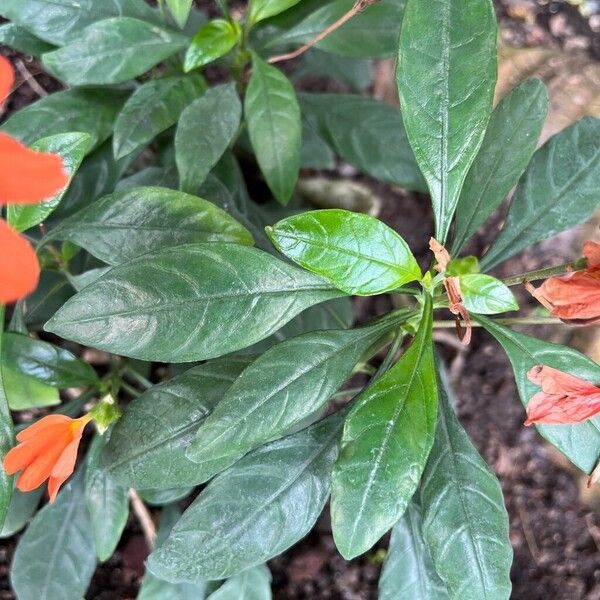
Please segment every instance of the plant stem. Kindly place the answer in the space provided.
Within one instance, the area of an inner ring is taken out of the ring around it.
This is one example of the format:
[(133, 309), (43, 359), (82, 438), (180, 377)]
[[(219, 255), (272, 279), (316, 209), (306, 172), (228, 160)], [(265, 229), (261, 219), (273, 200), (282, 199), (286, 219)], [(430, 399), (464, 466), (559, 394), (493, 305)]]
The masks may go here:
[(132, 367), (128, 364), (124, 369), (125, 373), (130, 377), (144, 389), (149, 389), (155, 385), (145, 377), (139, 373)]
[(120, 388), (124, 390), (133, 397), (137, 399), (140, 395), (141, 397), (141, 392), (126, 382), (125, 381), (121, 381), (120, 386)]
[[(553, 325), (557, 324), (567, 326), (572, 326), (554, 317), (516, 317), (514, 318), (503, 318), (495, 319), (495, 322), (505, 325)], [(453, 320), (442, 320), (433, 322), (433, 329), (455, 328), (456, 322)], [(482, 327), (479, 323), (473, 321), (472, 326), (475, 327)]]
[(148, 550), (153, 550), (155, 544), (157, 533), (156, 527), (149, 511), (144, 503), (135, 490), (131, 488), (128, 493), (133, 511), (141, 527), (148, 546)]
[(586, 259), (582, 258), (575, 261), (553, 267), (530, 271), (503, 279), (503, 283), (508, 286), (512, 286), (524, 283), (526, 281), (534, 281), (548, 278), (552, 276), (565, 274), (570, 271), (585, 268), (587, 263)]

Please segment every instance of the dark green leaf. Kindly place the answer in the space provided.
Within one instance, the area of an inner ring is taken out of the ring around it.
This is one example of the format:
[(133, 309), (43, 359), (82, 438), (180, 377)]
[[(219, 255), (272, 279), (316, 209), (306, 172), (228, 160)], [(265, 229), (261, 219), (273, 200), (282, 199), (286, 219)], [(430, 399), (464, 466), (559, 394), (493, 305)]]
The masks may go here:
[(301, 127), (300, 110), (293, 86), (281, 71), (265, 62), (256, 55), (252, 57), (252, 73), (246, 94), (244, 107), (249, 136), (259, 165), (273, 194), (280, 203), (287, 204), (295, 187), (300, 165)]
[(240, 122), (242, 108), (234, 84), (223, 84), (210, 89), (201, 97), (188, 106), (181, 114), (175, 138), (176, 161), (180, 177), (180, 190), (196, 194), (208, 174), (227, 149), (237, 130)]
[(582, 223), (592, 216), (600, 203), (598, 192), (600, 185), (600, 119), (588, 117), (574, 124), (553, 137), (537, 151), (521, 180), (514, 196), (503, 228), (480, 263), (483, 269), (488, 270), (528, 246)]
[(251, 0), (249, 4), (250, 6), (248, 19), (250, 24), (254, 24), (258, 22), (278, 14), (297, 4), (301, 0)]
[(34, 331), (40, 330), (45, 322), (73, 295), (74, 291), (64, 274), (56, 271), (47, 270), (43, 270), (36, 290), (25, 299), (25, 321), (29, 330)]
[(434, 439), (437, 408), (437, 393), (432, 344), (432, 310), (430, 298), (425, 304), (421, 324), (412, 344), (396, 364), (359, 395), (345, 423), (340, 455), (333, 472), (331, 511), (333, 535), (337, 547), (345, 558), (350, 559), (370, 549), (402, 516), (417, 487)]
[(306, 535), (322, 511), (330, 491), (331, 469), (337, 455), (343, 414), (337, 413), (305, 430), (264, 446), (251, 453), (209, 483), (184, 514), (163, 546), (154, 551), (148, 559), (148, 568), (157, 576), (173, 581), (196, 581), (225, 578), (262, 563), (279, 554)]
[(188, 244), (149, 253), (117, 267), (70, 299), (46, 325), (46, 329), (62, 337), (117, 354), (150, 361), (183, 362), (213, 358), (250, 345), (271, 334), (307, 307), (341, 295), (320, 278), (282, 262), (259, 250), (234, 244), (215, 243), (211, 244)]
[(121, 484), (143, 490), (191, 486), (201, 483), (206, 480), (199, 475), (197, 465), (185, 456), (185, 450), (193, 439), (200, 425), (236, 378), (249, 363), (251, 359), (229, 357), (193, 368), (165, 383), (155, 386), (133, 401), (113, 428), (110, 439), (103, 452), (103, 461), (111, 477)]
[(538, 80), (530, 80), (522, 84), (505, 97), (493, 111), (481, 146), (465, 179), (456, 210), (455, 230), (451, 254), (457, 256), (465, 243), (500, 205), (521, 176), (534, 153), (548, 110), (548, 94), (543, 83)]
[(72, 600), (81, 598), (85, 593), (95, 568), (96, 560), (90, 522), (85, 503), (83, 487), (83, 478), (80, 473), (64, 486), (53, 504), (48, 504), (38, 512), (23, 536), (19, 540), (11, 568), (11, 580), (13, 588), (19, 600)]
[(414, 501), (409, 504), (404, 515), (392, 530), (388, 551), (379, 582), (379, 600), (449, 600), (446, 588), (436, 572), (428, 549), (423, 539), (422, 526), (422, 518), (420, 508)]
[(237, 22), (220, 19), (215, 19), (203, 25), (193, 38), (191, 43), (186, 52), (184, 63), (184, 71), (188, 72), (192, 70), (208, 64), (223, 56), (228, 52), (239, 42), (241, 35), (241, 28)]
[(497, 28), (491, 0), (473, 0), (466, 11), (462, 0), (442, 0), (436, 3), (409, 0), (405, 12), (400, 39), (397, 80), (402, 110), (407, 133), (419, 165), (428, 183), (432, 198), (436, 227), (436, 237), (441, 244), (445, 242), (465, 177), (481, 144), (492, 108), (492, 103), (496, 79), (496, 44)]
[[(3, 327), (0, 330), (0, 455), (3, 459), (7, 452), (12, 448), (14, 439), (13, 432), (13, 425), (9, 408), (9, 403), (6, 388), (6, 383), (2, 365), (5, 353)], [(2, 467), (0, 470), (0, 529), (3, 527), (9, 507), (13, 485), (13, 477), (6, 474)], [(0, 305), (0, 323), (4, 324), (4, 307)]]
[(54, 49), (53, 45), (49, 44), (35, 36), (26, 29), (14, 23), (5, 23), (0, 26), (0, 42), (1, 44), (26, 55), (39, 56)]
[(80, 291), (88, 285), (95, 281), (101, 277), (110, 270), (110, 267), (102, 267), (88, 270), (78, 275), (70, 275), (68, 279), (71, 284), (76, 291)]
[[(522, 403), (526, 406), (533, 395), (540, 391), (540, 387), (529, 381), (526, 373), (536, 365), (546, 365), (595, 383), (600, 382), (600, 366), (589, 358), (571, 348), (547, 342), (511, 330), (488, 318), (477, 316), (477, 320), (491, 333), (502, 346), (509, 358), (514, 371), (517, 387)], [(539, 433), (565, 455), (584, 472), (590, 473), (598, 462), (600, 443), (600, 416), (574, 425), (536, 425)]]
[(206, 83), (202, 76), (197, 74), (189, 76), (175, 76), (152, 80), (143, 84), (132, 94), (123, 107), (116, 121), (114, 130), (113, 149), (116, 158), (121, 158), (133, 152), (144, 148), (155, 136), (164, 131), (176, 123), (185, 107), (198, 97), (202, 95), (206, 89)]
[(300, 153), (300, 165), (303, 168), (318, 169), (333, 169), (335, 166), (334, 154), (328, 145), (319, 135), (313, 126), (306, 121), (302, 121), (302, 143)]
[(50, 386), (24, 374), (19, 370), (14, 369), (4, 362), (2, 366), (4, 385), (4, 390), (11, 410), (23, 410), (33, 408), (38, 408), (56, 405), (60, 403), (60, 399), (58, 389)]
[(450, 403), (450, 390), (445, 373), (440, 371), (440, 404), (435, 440), (421, 482), (420, 497), (423, 519), (423, 534), (438, 574), (447, 586), (449, 598), (453, 600), (508, 600), (511, 592), (510, 571), (513, 553), (509, 538), (509, 524), (499, 482), (474, 447), (456, 417)]
[(127, 17), (115, 17), (92, 24), (75, 37), (64, 47), (43, 55), (42, 62), (51, 73), (66, 83), (73, 86), (117, 84), (141, 75), (157, 64), (184, 48), (188, 41), (187, 37), (181, 34), (138, 19)]
[[(54, 153), (62, 156), (64, 168), (70, 179), (74, 176), (90, 146), (91, 137), (85, 133), (66, 133), (46, 137), (33, 144), (31, 148), (38, 151)], [(7, 219), (10, 225), (19, 232), (27, 230), (44, 221), (56, 208), (65, 194), (68, 186), (64, 188), (51, 198), (36, 204), (9, 205), (7, 211)]]
[(162, 490), (160, 489), (155, 489), (137, 490), (140, 496), (144, 502), (153, 506), (162, 506), (178, 502), (188, 496), (194, 488), (192, 487), (187, 487), (183, 488), (170, 488)]
[(462, 275), (459, 277), (461, 294), (465, 308), (470, 312), (482, 314), (495, 314), (520, 309), (510, 289), (501, 281), (488, 275), (478, 274), (472, 274)]
[(143, 0), (76, 0), (26, 0), (2, 0), (0, 7), (0, 13), (6, 18), (27, 29), (40, 38), (56, 45), (63, 45), (69, 41), (85, 28), (95, 22), (112, 17), (123, 16), (133, 17), (154, 22), (159, 22), (159, 18)]
[(178, 191), (155, 187), (141, 187), (113, 193), (95, 202), (65, 220), (52, 230), (47, 239), (67, 240), (84, 248), (94, 256), (111, 265), (125, 263), (136, 257), (153, 250), (194, 242), (200, 243), (227, 242), (252, 245), (253, 241), (251, 234), (224, 211), (207, 201)]
[(272, 597), (270, 584), (271, 580), (271, 575), (266, 565), (261, 565), (248, 569), (229, 579), (216, 591), (209, 596), (208, 600), (271, 600)]
[(91, 139), (88, 151), (97, 146), (111, 135), (114, 121), (125, 99), (125, 92), (114, 90), (67, 90), (54, 93), (22, 108), (3, 123), (1, 130), (12, 135), (27, 144), (32, 144), (42, 138), (61, 133), (76, 132), (87, 133)]
[(275, 345), (247, 367), (225, 394), (222, 400), (201, 426), (185, 454), (197, 464), (197, 469), (203, 480), (207, 480), (264, 442), (278, 438), (325, 405), (332, 395), (350, 375), (354, 367), (364, 353), (391, 329), (400, 322), (402, 318), (386, 319), (372, 325), (352, 330), (342, 329), (307, 333)]
[(43, 487), (40, 487), (33, 491), (25, 493), (15, 489), (12, 492), (10, 503), (3, 527), (0, 531), (0, 539), (6, 538), (10, 537), (22, 529), (33, 516), (39, 504), (44, 491)]
[(94, 369), (87, 363), (79, 359), (67, 350), (28, 336), (14, 333), (6, 333), (3, 339), (4, 343), (3, 364), (7, 367), (54, 387), (65, 388), (83, 386), (96, 383), (98, 379)]
[(91, 527), (97, 556), (100, 561), (105, 561), (112, 555), (115, 550), (127, 521), (129, 510), (127, 489), (117, 484), (100, 462), (100, 455), (106, 444), (107, 433), (103, 436), (96, 435), (90, 447), (87, 458), (85, 477), (85, 501), (89, 514)]
[(423, 192), (427, 187), (409, 144), (399, 110), (375, 99), (356, 95), (301, 93), (299, 97), (303, 118), (330, 146), (342, 159), (364, 172), (379, 180)]
[(407, 244), (397, 233), (382, 222), (367, 215), (339, 209), (326, 209), (303, 213), (286, 218), (267, 229), (269, 237), (280, 252), (303, 267), (328, 279), (339, 289), (351, 295), (370, 295), (384, 293), (421, 278), (421, 271)]
[(175, 21), (180, 28), (183, 28), (186, 24), (192, 8), (193, 0), (166, 0), (166, 3)]

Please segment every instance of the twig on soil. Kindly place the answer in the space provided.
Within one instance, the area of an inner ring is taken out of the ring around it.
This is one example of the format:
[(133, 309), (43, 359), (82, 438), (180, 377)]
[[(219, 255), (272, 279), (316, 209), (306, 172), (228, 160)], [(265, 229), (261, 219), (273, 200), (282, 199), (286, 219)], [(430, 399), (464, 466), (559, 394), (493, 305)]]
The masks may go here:
[(357, 0), (350, 10), (304, 45), (294, 51), (272, 57), (267, 61), (271, 64), (296, 58), (308, 50), (347, 22), (356, 15), (369, 6), (380, 0)]
[(128, 493), (132, 508), (141, 527), (149, 549), (153, 551), (157, 533), (156, 528), (149, 511), (137, 493), (134, 489), (130, 489)]
[[(564, 322), (557, 318), (553, 317), (517, 317), (513, 318), (498, 318), (493, 321), (497, 323), (507, 325), (562, 325), (566, 327), (574, 327), (574, 326)], [(442, 329), (455, 328), (456, 324), (455, 320), (439, 320), (433, 322), (433, 329)], [(481, 327), (481, 323), (473, 322), (471, 327)]]
[(48, 96), (48, 92), (40, 85), (34, 77), (29, 71), (21, 59), (17, 58), (14, 61), (18, 71), (26, 84), (40, 97), (44, 97)]
[(529, 519), (521, 498), (517, 496), (516, 502), (519, 515), (526, 542), (532, 557), (534, 559), (535, 563), (539, 565), (540, 553), (533, 531), (530, 525)]

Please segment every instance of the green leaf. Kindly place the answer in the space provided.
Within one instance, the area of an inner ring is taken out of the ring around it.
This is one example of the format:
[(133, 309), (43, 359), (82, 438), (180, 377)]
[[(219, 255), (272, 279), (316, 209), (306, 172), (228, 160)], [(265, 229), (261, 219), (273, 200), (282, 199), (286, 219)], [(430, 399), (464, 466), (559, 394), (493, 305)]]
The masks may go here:
[(184, 109), (195, 99), (202, 95), (206, 89), (205, 79), (199, 74), (188, 76), (175, 76), (151, 80), (139, 86), (126, 102), (115, 123), (113, 142), (114, 157), (121, 158), (145, 147), (155, 136), (164, 131), (176, 123)]
[(126, 93), (116, 90), (68, 90), (54, 93), (22, 108), (10, 116), (2, 125), (1, 130), (21, 140), (26, 144), (31, 144), (43, 138), (62, 133), (75, 132), (87, 133), (90, 137), (88, 152), (96, 147), (111, 135), (115, 119), (125, 99)]
[(83, 478), (80, 473), (65, 485), (53, 504), (48, 504), (38, 512), (28, 528), (18, 542), (11, 569), (11, 578), (12, 586), (19, 600), (62, 600), (80, 598), (85, 594), (95, 568), (96, 560), (90, 522), (85, 503), (83, 487)]
[(347, 94), (300, 93), (299, 97), (303, 118), (327, 143), (341, 158), (363, 172), (379, 180), (418, 191), (426, 191), (427, 187), (408, 142), (401, 115), (398, 109), (369, 97)]
[(37, 489), (28, 493), (21, 492), (17, 489), (13, 490), (3, 527), (0, 531), (0, 539), (4, 539), (10, 537), (22, 529), (33, 516), (37, 509), (44, 490), (42, 486)]
[(187, 45), (188, 38), (181, 34), (138, 19), (127, 17), (116, 17), (99, 21), (89, 26), (69, 41), (68, 45), (42, 56), (42, 62), (49, 71), (67, 84), (75, 86), (117, 84), (141, 75), (158, 63), (176, 53)]
[(345, 558), (350, 559), (369, 550), (401, 517), (416, 489), (434, 439), (437, 407), (437, 390), (433, 358), (432, 335), (432, 310), (430, 297), (424, 306), (422, 320), (412, 344), (396, 364), (359, 395), (345, 423), (340, 455), (333, 472), (331, 511), (333, 535), (337, 548)]
[(249, 4), (250, 4), (248, 20), (251, 25), (280, 13), (297, 4), (301, 0), (251, 0)]
[(267, 230), (269, 237), (280, 252), (303, 267), (330, 280), (337, 288), (351, 295), (370, 295), (384, 293), (421, 278), (421, 271), (407, 244), (397, 233), (382, 222), (367, 215), (339, 209), (326, 209), (303, 213), (283, 219)]
[(236, 22), (223, 19), (215, 19), (203, 25), (195, 35), (191, 43), (186, 52), (184, 60), (184, 71), (188, 72), (192, 70), (208, 64), (223, 56), (233, 48), (240, 40), (242, 33), (239, 24)]
[(473, 274), (461, 275), (459, 278), (461, 294), (465, 308), (470, 312), (482, 314), (495, 314), (520, 309), (510, 289), (501, 281), (488, 275), (478, 274)]
[(166, 3), (172, 16), (179, 27), (183, 28), (186, 24), (192, 8), (193, 0), (166, 0)]
[(27, 29), (41, 39), (56, 45), (64, 45), (89, 25), (98, 21), (112, 17), (123, 16), (132, 17), (159, 23), (159, 16), (142, 0), (112, 0), (108, 1), (88, 0), (39, 0), (2, 0), (0, 7), (0, 13), (6, 18)]
[(480, 272), (479, 262), (476, 256), (472, 255), (453, 259), (450, 260), (446, 269), (446, 274), (449, 276), (457, 276), (475, 274)]
[(114, 552), (127, 522), (129, 512), (127, 488), (118, 485), (100, 462), (101, 453), (106, 444), (106, 436), (96, 435), (90, 447), (87, 458), (85, 477), (85, 500), (89, 515), (96, 553), (100, 561), (106, 561)]
[[(0, 416), (0, 456), (3, 460), (7, 452), (12, 448), (14, 440), (13, 427), (12, 419), (10, 413), (4, 370), (3, 366), (5, 350), (4, 345), (5, 336), (4, 331), (4, 324), (5, 310), (4, 306), (0, 305)], [(0, 468), (0, 528), (3, 527), (9, 507), (13, 485), (13, 477), (8, 475), (3, 468)]]
[(228, 357), (195, 367), (165, 383), (155, 386), (130, 403), (119, 421), (115, 424), (109, 441), (104, 449), (102, 459), (110, 476), (120, 484), (144, 490), (191, 486), (201, 483), (206, 480), (199, 474), (197, 465), (186, 457), (185, 452), (201, 424), (222, 398), (228, 388), (251, 360), (244, 357)]
[(225, 394), (221, 402), (202, 424), (186, 452), (187, 456), (197, 464), (197, 472), (206, 480), (230, 465), (250, 451), (263, 443), (285, 435), (291, 428), (323, 407), (335, 392), (351, 374), (354, 367), (364, 353), (393, 327), (401, 322), (402, 317), (382, 320), (368, 326), (351, 330), (344, 329), (311, 332), (282, 342), (274, 346), (246, 368)]
[(46, 52), (53, 50), (54, 46), (36, 37), (26, 29), (14, 23), (5, 23), (0, 26), (0, 44), (8, 47), (21, 53), (37, 57)]
[(512, 201), (503, 228), (480, 263), (483, 269), (488, 270), (527, 247), (586, 221), (593, 215), (599, 205), (598, 190), (600, 186), (600, 119), (588, 117), (572, 125), (551, 138), (535, 154), (520, 182)]
[(4, 362), (2, 365), (4, 384), (4, 389), (8, 404), (11, 410), (23, 410), (58, 405), (60, 401), (58, 389), (26, 375), (19, 370), (14, 369)]
[(261, 447), (245, 457), (209, 483), (176, 524), (166, 542), (151, 554), (148, 560), (148, 567), (155, 575), (171, 581), (197, 581), (226, 578), (264, 562), (284, 551), (308, 533), (323, 509), (330, 491), (331, 469), (337, 455), (343, 413), (337, 413), (324, 420), (295, 434)]
[(422, 517), (420, 508), (413, 500), (408, 506), (406, 512), (397, 524), (393, 528), (389, 545), (388, 552), (379, 581), (379, 600), (398, 600), (402, 598), (413, 600), (448, 600), (448, 594), (445, 586), (436, 573), (429, 551), (423, 539), (422, 526)]
[(72, 297), (45, 326), (46, 330), (66, 338), (113, 353), (149, 361), (186, 362), (217, 357), (250, 345), (271, 334), (307, 307), (341, 295), (320, 278), (282, 262), (257, 249), (233, 244), (214, 243), (210, 244), (188, 244), (149, 253), (116, 268)]
[(547, 90), (540, 80), (529, 80), (516, 88), (500, 102), (491, 115), (482, 144), (465, 179), (456, 210), (455, 228), (451, 255), (458, 255), (465, 243), (500, 205), (521, 176), (534, 153), (548, 110), (549, 100)]
[(26, 298), (24, 302), (25, 310), (25, 320), (28, 330), (35, 331), (42, 329), (44, 323), (73, 295), (74, 291), (67, 279), (64, 273), (48, 270), (42, 270), (39, 282), (35, 291)]
[[(405, 0), (381, 0), (353, 16), (350, 20), (316, 44), (317, 48), (343, 56), (355, 58), (382, 58), (396, 53)], [(279, 32), (270, 37), (265, 47), (272, 48), (283, 46), (297, 46), (308, 42), (351, 10), (355, 0), (336, 0), (332, 2), (326, 2), (299, 22), (289, 26), (281, 28)]]
[[(57, 154), (62, 157), (64, 168), (69, 177), (69, 183), (79, 167), (90, 146), (90, 136), (85, 133), (64, 133), (43, 138), (30, 147), (34, 150)], [(69, 184), (51, 198), (40, 203), (34, 204), (9, 205), (7, 209), (7, 219), (10, 225), (19, 232), (27, 230), (44, 221), (56, 208), (65, 194)]]
[(147, 252), (191, 242), (203, 243), (226, 242), (253, 245), (252, 235), (224, 211), (206, 200), (177, 191), (156, 187), (140, 187), (117, 192), (104, 197), (66, 219), (50, 232), (46, 239), (68, 240), (84, 248), (97, 258), (111, 265), (125, 263)]
[(296, 185), (300, 164), (301, 132), (300, 110), (293, 86), (281, 71), (265, 62), (254, 53), (252, 60), (252, 73), (246, 94), (244, 107), (249, 136), (260, 168), (265, 177), (270, 189), (281, 204), (287, 204)]
[(266, 565), (259, 565), (234, 576), (229, 579), (216, 591), (209, 596), (208, 600), (271, 600), (272, 597), (270, 584), (271, 580), (271, 575)]
[(436, 238), (441, 244), (445, 242), (465, 177), (480, 147), (491, 111), (496, 77), (496, 44), (497, 28), (491, 0), (473, 0), (466, 11), (462, 0), (441, 0), (435, 3), (409, 0), (405, 12), (400, 38), (397, 79), (403, 117), (409, 139), (419, 165), (428, 183), (432, 199), (436, 228)]
[(138, 492), (143, 501), (148, 504), (154, 506), (162, 506), (178, 502), (186, 497), (193, 491), (194, 487), (187, 487), (181, 488), (168, 488), (163, 490), (159, 489), (152, 489), (138, 490)]
[(79, 359), (67, 350), (43, 341), (28, 336), (15, 333), (6, 333), (3, 339), (4, 343), (3, 363), (5, 367), (33, 378), (48, 385), (60, 388), (78, 387), (98, 383), (98, 378), (96, 372), (89, 364)]
[(180, 177), (180, 189), (189, 193), (197, 193), (208, 174), (224, 153), (232, 141), (240, 123), (242, 108), (234, 84), (230, 83), (212, 87), (200, 98), (191, 103), (181, 114), (175, 137), (176, 162)]
[(420, 497), (423, 519), (423, 534), (437, 572), (448, 588), (448, 596), (453, 600), (508, 600), (511, 592), (510, 570), (513, 553), (509, 538), (509, 523), (499, 482), (475, 449), (455, 415), (451, 405), (449, 385), (445, 373), (440, 371), (440, 404), (435, 440), (421, 483)]
[[(495, 337), (507, 354), (514, 371), (516, 384), (522, 402), (525, 407), (533, 395), (540, 391), (540, 387), (529, 381), (526, 373), (536, 365), (546, 365), (592, 382), (600, 383), (600, 366), (584, 355), (568, 347), (543, 341), (511, 330), (488, 318), (477, 315), (477, 319), (487, 331)], [(590, 473), (598, 462), (600, 443), (600, 416), (574, 425), (535, 425), (541, 435), (552, 444), (584, 472)]]

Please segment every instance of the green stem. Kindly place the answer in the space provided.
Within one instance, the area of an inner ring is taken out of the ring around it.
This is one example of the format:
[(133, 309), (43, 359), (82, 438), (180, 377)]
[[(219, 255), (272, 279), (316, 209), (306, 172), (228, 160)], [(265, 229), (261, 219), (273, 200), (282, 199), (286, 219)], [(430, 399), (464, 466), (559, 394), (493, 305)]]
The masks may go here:
[[(569, 325), (554, 317), (517, 317), (513, 318), (503, 318), (495, 319), (494, 322), (505, 325), (553, 325), (558, 324), (568, 326)], [(455, 328), (456, 324), (454, 320), (441, 320), (433, 322), (433, 329)], [(472, 327), (482, 327), (478, 322), (472, 322)]]
[(332, 397), (332, 399), (344, 398), (345, 397), (349, 396), (353, 396), (361, 392), (364, 388), (365, 387), (356, 387), (352, 388), (348, 388), (335, 393)]
[(98, 388), (94, 386), (68, 402), (65, 404), (58, 407), (53, 413), (56, 414), (63, 414), (72, 417), (78, 416), (86, 403), (96, 396), (98, 392)]
[(395, 335), (394, 339), (384, 359), (369, 383), (371, 384), (384, 374), (390, 367), (400, 347), (405, 336), (405, 333), (400, 327)]
[(530, 271), (503, 279), (503, 283), (508, 286), (512, 286), (521, 284), (525, 281), (536, 281), (557, 275), (561, 275), (573, 270), (579, 270), (586, 267), (587, 263), (586, 258), (582, 258), (575, 261), (553, 267)]
[(138, 390), (124, 381), (122, 381), (120, 385), (121, 389), (125, 390), (128, 393), (135, 398), (137, 398), (142, 395), (141, 394)]
[(153, 388), (154, 384), (142, 375), (135, 370), (134, 368), (127, 364), (124, 369), (125, 373), (130, 377), (144, 389), (148, 389)]

